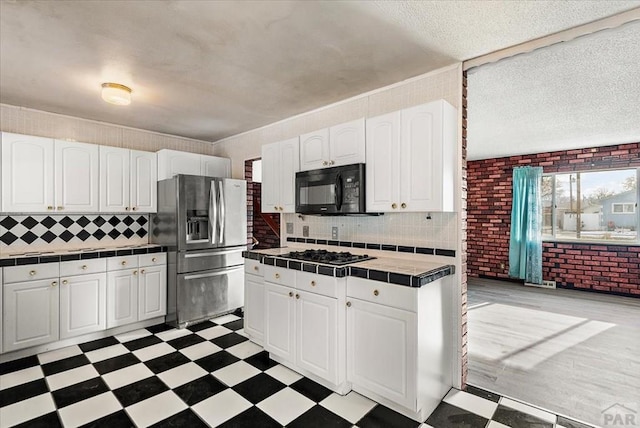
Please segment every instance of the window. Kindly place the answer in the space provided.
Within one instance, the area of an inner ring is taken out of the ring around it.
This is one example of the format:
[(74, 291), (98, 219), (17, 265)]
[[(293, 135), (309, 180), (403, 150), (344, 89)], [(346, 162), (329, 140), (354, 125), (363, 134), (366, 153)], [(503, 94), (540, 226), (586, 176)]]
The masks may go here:
[(640, 168), (631, 168), (603, 171), (580, 171), (565, 173), (544, 174), (542, 179), (543, 229), (543, 240), (560, 240), (602, 242), (640, 243), (638, 228), (640, 221), (640, 212), (637, 208), (638, 200), (638, 179), (640, 175)]

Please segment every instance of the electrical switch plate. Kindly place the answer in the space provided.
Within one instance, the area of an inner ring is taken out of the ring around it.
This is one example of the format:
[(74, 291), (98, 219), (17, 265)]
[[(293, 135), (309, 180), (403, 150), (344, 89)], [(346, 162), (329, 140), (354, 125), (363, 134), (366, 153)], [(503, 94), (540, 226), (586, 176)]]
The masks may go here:
[(294, 227), (292, 222), (287, 222), (286, 225), (286, 233), (289, 234), (293, 234)]
[(309, 237), (309, 226), (305, 225), (304, 227), (303, 225), (303, 237)]
[(338, 240), (338, 227), (332, 227), (332, 240)]

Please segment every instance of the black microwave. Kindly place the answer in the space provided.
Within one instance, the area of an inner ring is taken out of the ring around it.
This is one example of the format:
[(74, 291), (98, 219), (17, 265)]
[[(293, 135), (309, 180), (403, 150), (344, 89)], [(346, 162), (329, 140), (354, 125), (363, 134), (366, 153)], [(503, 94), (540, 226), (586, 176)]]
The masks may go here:
[(365, 164), (348, 165), (300, 172), (296, 173), (295, 188), (296, 193), (295, 198), (295, 212), (303, 214), (322, 214), (326, 215), (349, 214), (360, 214), (366, 212), (365, 197)]

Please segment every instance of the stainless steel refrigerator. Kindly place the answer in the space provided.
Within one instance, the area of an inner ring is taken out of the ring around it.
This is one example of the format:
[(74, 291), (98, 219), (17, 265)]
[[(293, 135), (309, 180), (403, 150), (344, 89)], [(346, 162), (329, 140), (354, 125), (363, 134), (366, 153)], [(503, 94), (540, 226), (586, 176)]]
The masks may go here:
[(150, 235), (151, 242), (168, 246), (168, 289), (166, 322), (180, 328), (232, 311), (244, 305), (244, 283), (243, 278), (244, 262), (241, 252), (246, 249), (247, 232), (246, 203), (246, 181), (242, 180), (186, 175), (178, 175), (172, 178), (158, 182), (158, 213), (151, 216)]

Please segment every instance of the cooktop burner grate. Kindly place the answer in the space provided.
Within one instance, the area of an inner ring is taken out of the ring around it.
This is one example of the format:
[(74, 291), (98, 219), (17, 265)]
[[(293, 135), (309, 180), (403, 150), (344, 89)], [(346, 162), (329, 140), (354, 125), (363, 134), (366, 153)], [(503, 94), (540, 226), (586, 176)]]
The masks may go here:
[(303, 251), (293, 251), (281, 257), (305, 261), (335, 265), (344, 265), (357, 262), (374, 259), (376, 258), (368, 255), (353, 254), (349, 252), (338, 252), (323, 250), (307, 250)]

